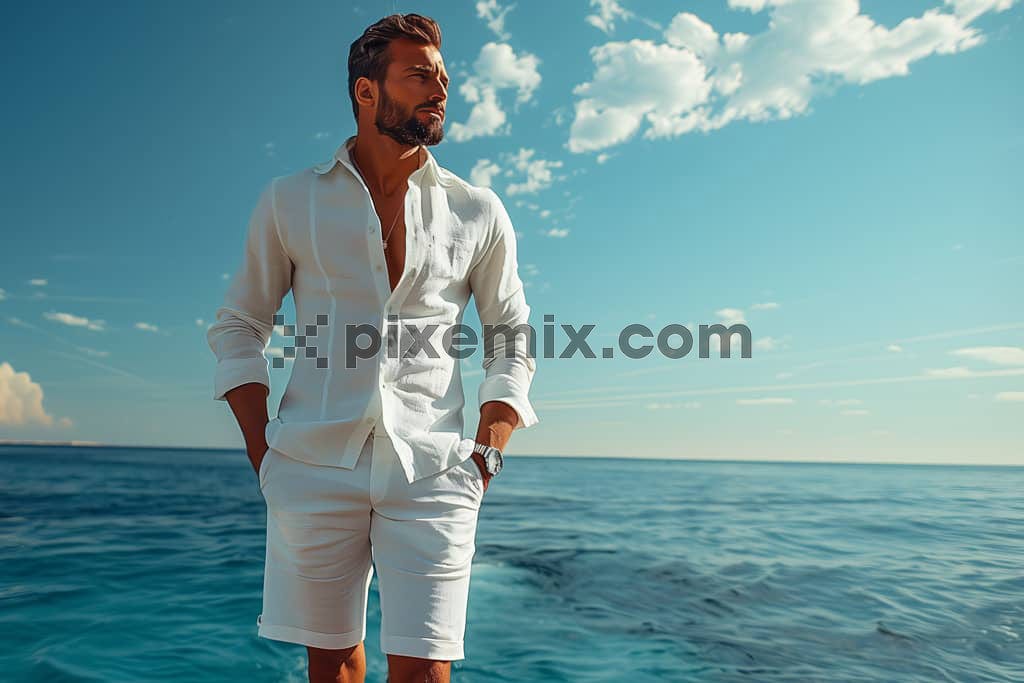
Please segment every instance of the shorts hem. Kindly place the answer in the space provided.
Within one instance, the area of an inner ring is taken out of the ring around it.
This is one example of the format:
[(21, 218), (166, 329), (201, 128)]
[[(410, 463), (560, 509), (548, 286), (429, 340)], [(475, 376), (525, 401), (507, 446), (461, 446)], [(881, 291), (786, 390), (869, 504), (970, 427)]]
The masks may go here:
[(380, 639), (381, 650), (387, 654), (406, 656), (445, 661), (464, 660), (464, 641), (447, 640), (427, 638), (395, 636), (388, 636), (382, 633)]
[(270, 624), (263, 621), (261, 615), (258, 619), (258, 636), (268, 639), (304, 645), (324, 649), (344, 649), (357, 645), (365, 639), (365, 631), (359, 630), (336, 634), (318, 632), (290, 626)]

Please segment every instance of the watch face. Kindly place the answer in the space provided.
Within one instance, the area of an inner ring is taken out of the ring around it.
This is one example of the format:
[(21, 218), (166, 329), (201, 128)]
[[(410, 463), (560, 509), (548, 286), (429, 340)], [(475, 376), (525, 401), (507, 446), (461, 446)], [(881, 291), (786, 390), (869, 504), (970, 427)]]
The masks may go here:
[(485, 454), (485, 459), (488, 471), (492, 476), (496, 474), (501, 470), (503, 462), (500, 450), (493, 448), (489, 448)]

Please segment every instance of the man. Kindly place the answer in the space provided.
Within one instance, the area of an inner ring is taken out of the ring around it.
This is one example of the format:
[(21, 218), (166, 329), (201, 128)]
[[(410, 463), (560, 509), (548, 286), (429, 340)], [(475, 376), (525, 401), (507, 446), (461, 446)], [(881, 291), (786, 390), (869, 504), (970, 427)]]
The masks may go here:
[[(527, 395), (535, 371), (532, 334), (527, 346), (517, 334), (496, 335), (488, 345), (487, 327), (504, 325), (524, 333), (529, 313), (517, 269), (515, 233), (504, 206), (491, 189), (472, 186), (437, 164), (427, 147), (441, 142), (449, 78), (440, 54), (441, 34), (435, 21), (416, 14), (390, 15), (368, 28), (349, 50), (349, 91), (358, 128), (326, 163), (272, 180), (264, 189), (250, 221), (244, 257), (207, 337), (217, 359), (215, 399), (227, 401), (238, 422), (267, 507), (267, 547), (259, 636), (307, 645), (310, 681), (363, 681), (366, 608), (371, 576), (377, 572), (382, 615), (381, 640), (392, 682), (449, 680), (451, 660), (462, 659), (470, 573), (479, 508), (513, 430), (538, 422)], [(460, 320), (471, 293), (484, 328), (486, 376), (479, 389), (480, 420), (475, 439), (462, 438), (464, 401), (457, 350), (465, 353), (468, 336), (444, 337)], [(269, 372), (264, 354), (280, 304), (290, 289), (296, 303), (295, 360), (277, 418), (268, 419)], [(398, 328), (398, 354), (384, 337)], [(379, 353), (373, 350), (371, 329), (379, 331)]]

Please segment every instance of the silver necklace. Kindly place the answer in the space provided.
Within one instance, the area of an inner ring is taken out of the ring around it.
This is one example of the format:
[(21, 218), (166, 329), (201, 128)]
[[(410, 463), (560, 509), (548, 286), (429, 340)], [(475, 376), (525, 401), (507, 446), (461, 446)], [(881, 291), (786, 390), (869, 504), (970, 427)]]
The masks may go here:
[[(388, 247), (388, 239), (393, 231), (399, 216), (403, 212), (404, 206), (404, 199), (401, 205), (395, 215), (395, 217), (386, 235), (382, 237), (383, 250), (386, 251)], [(352, 162), (366, 183), (366, 177), (355, 160), (354, 156), (350, 156)]]

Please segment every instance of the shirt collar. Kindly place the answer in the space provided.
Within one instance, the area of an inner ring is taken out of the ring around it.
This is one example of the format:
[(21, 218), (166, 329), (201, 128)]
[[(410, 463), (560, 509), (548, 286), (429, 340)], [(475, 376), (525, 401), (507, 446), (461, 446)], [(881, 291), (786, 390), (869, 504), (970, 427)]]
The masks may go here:
[[(338, 148), (331, 159), (314, 167), (314, 172), (321, 175), (328, 173), (340, 162), (356, 172), (355, 167), (351, 160), (350, 151), (356, 142), (356, 135), (352, 135), (343, 142)], [(427, 146), (422, 146), (426, 153), (426, 160), (420, 167), (410, 175), (409, 180), (419, 182), (420, 176), (430, 177), (438, 181), (440, 177), (438, 164)]]

